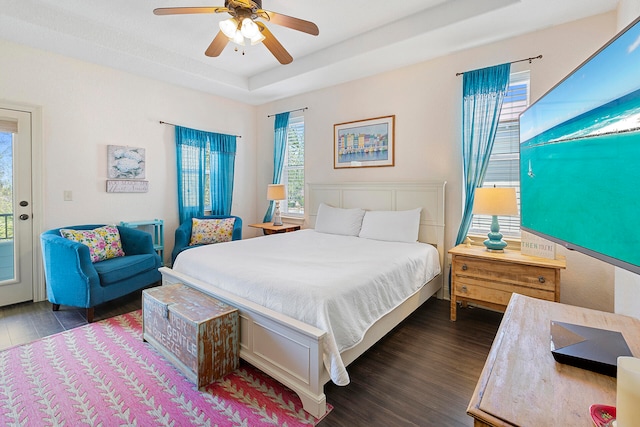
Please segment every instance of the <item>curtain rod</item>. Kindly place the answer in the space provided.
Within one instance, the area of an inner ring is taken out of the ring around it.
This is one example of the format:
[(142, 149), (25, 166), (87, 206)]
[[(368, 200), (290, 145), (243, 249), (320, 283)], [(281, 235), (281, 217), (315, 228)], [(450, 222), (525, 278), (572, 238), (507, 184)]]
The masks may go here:
[[(163, 121), (159, 121), (160, 124), (165, 124), (173, 126), (178, 126), (185, 127), (183, 126), (174, 124), (174, 123), (167, 122)], [(243, 137), (240, 135), (231, 135), (241, 139)], [(218, 133), (220, 132), (216, 132), (214, 133)]]
[[(308, 107), (304, 107), (302, 108), (297, 109), (289, 111), (288, 112), (290, 113), (298, 111), (303, 111), (308, 109)], [(268, 118), (273, 117), (277, 114), (273, 114), (267, 116)], [(278, 114), (282, 114), (283, 113), (278, 113)]]
[[(543, 55), (539, 55), (535, 57), (531, 57), (509, 62), (512, 64), (527, 61), (530, 63), (534, 60), (536, 59), (540, 59), (544, 56)], [(458, 76), (462, 75), (466, 72), (460, 72), (456, 73), (456, 76)]]

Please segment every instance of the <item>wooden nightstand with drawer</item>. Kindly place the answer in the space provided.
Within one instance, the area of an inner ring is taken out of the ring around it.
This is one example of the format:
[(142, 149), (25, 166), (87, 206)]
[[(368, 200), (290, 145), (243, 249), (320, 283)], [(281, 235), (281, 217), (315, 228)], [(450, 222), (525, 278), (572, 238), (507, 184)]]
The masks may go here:
[(249, 224), (249, 227), (255, 228), (259, 228), (263, 230), (263, 234), (266, 235), (276, 234), (297, 231), (301, 229), (300, 225), (290, 224), (284, 223), (278, 226), (274, 225), (273, 226), (273, 222), (266, 222), (268, 223)]
[(560, 302), (560, 270), (566, 268), (565, 258), (549, 259), (525, 255), (516, 250), (505, 249), (504, 253), (488, 252), (484, 246), (474, 246), (458, 245), (449, 251), (452, 256), (452, 283), (450, 320), (455, 321), (457, 312), (457, 302), (469, 302), (489, 308), (504, 311), (509, 302), (512, 292), (545, 300)]

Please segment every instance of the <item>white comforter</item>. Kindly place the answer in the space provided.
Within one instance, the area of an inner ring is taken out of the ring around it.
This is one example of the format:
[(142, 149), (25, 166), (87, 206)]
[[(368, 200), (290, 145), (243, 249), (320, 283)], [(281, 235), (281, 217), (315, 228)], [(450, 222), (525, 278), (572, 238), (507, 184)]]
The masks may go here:
[(324, 363), (334, 384), (343, 385), (349, 384), (349, 378), (339, 353), (359, 344), (370, 326), (414, 293), (423, 285), (441, 272), (437, 250), (429, 244), (387, 242), (301, 230), (297, 232), (274, 235), (204, 246), (183, 251), (176, 259), (173, 269), (318, 328), (327, 332), (324, 342)]

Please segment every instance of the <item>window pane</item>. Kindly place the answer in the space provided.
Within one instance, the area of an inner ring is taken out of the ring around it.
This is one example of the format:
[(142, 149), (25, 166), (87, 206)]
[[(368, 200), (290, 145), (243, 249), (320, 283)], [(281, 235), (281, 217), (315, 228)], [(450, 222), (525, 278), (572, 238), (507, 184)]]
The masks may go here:
[[(13, 150), (14, 142), (12, 133), (6, 132), (0, 127), (0, 242), (5, 241), (13, 240), (13, 214), (14, 210), (13, 205), (14, 192), (13, 181)], [(6, 278), (0, 277), (1, 281)]]
[(299, 116), (290, 118), (287, 133), (287, 145), (285, 163), (282, 180), (287, 189), (287, 202), (281, 208), (282, 213), (293, 216), (302, 216), (304, 212), (304, 116)]
[(198, 171), (200, 166), (199, 155), (199, 149), (195, 147), (186, 145), (181, 145), (182, 165), (182, 186), (181, 190), (183, 197), (183, 201), (184, 205), (193, 207), (198, 205), (198, 194), (197, 190), (199, 186)]
[[(520, 113), (526, 109), (529, 104), (529, 71), (511, 74), (509, 86), (503, 103), (494, 145), (485, 177), (483, 187), (515, 187), (519, 207), (520, 205), (519, 160), (519, 125), (518, 118)], [(510, 237), (520, 237), (520, 216), (499, 216), (500, 232), (504, 235)], [(474, 215), (470, 229), (470, 233), (477, 234), (485, 234), (489, 231), (491, 223), (491, 216), (483, 215)]]

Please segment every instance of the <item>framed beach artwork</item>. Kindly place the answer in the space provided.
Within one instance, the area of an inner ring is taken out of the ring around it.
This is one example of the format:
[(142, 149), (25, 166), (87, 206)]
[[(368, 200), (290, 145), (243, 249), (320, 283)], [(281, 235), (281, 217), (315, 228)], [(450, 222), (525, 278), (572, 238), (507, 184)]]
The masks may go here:
[(380, 167), (385, 166), (394, 166), (394, 156), (395, 140), (394, 135), (395, 115), (337, 124), (334, 125), (334, 168)]
[(108, 179), (145, 179), (145, 149), (125, 146), (108, 145)]

